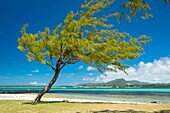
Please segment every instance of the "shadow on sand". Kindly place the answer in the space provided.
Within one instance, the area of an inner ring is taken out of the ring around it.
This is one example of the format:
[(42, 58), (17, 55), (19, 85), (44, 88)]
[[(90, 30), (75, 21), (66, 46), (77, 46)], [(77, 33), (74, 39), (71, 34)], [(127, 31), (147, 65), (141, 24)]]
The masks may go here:
[(113, 110), (115, 111), (107, 110), (102, 110), (100, 111), (91, 111), (91, 113), (170, 113), (170, 110), (164, 110), (152, 112), (140, 111), (129, 110), (123, 111)]
[(42, 101), (37, 103), (33, 101), (29, 101), (31, 102), (22, 102), (22, 104), (29, 104), (34, 105), (39, 104), (43, 104), (56, 103), (68, 103), (68, 101)]

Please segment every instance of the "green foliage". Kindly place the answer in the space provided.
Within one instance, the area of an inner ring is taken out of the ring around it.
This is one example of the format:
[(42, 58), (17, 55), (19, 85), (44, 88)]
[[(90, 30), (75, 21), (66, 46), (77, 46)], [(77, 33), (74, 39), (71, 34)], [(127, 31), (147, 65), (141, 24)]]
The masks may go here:
[(150, 10), (150, 8), (146, 1), (144, 0), (129, 0), (126, 2), (124, 2), (120, 8), (120, 10), (114, 13), (114, 16), (118, 22), (120, 22), (124, 19), (122, 18), (126, 18), (128, 21), (129, 22), (131, 23), (132, 22), (131, 20), (131, 16), (137, 16), (143, 19), (149, 19), (149, 18), (154, 16), (151, 14), (149, 14), (146, 12)]
[[(125, 32), (120, 32), (113, 28), (113, 24), (108, 23), (107, 19), (112, 17), (116, 17), (118, 22), (122, 15), (118, 12), (111, 14), (98, 16), (102, 10), (106, 9), (114, 3), (114, 0), (91, 0), (88, 2), (85, 0), (82, 4), (80, 9), (75, 13), (71, 11), (66, 17), (63, 24), (59, 24), (51, 33), (49, 28), (45, 28), (45, 30), (41, 32), (34, 34), (31, 33), (27, 34), (26, 31), (26, 27), (29, 25), (24, 25), (21, 30), (22, 36), (18, 40), (18, 49), (22, 51), (26, 51), (26, 56), (29, 61), (35, 60), (41, 63), (49, 65), (55, 72), (56, 68), (56, 64), (60, 64), (60, 69), (69, 64), (73, 64), (77, 62), (84, 62), (94, 67), (101, 72), (106, 70), (113, 71), (121, 70), (125, 72), (125, 69), (129, 67), (120, 63), (125, 60), (131, 60), (135, 59), (141, 55), (144, 51), (142, 46), (151, 41), (150, 38), (144, 35), (135, 38)], [(130, 1), (123, 4), (123, 8), (130, 8), (130, 14), (134, 15), (140, 8), (144, 10), (149, 10), (150, 9), (148, 5), (142, 2), (142, 0), (134, 0), (134, 2)], [(124, 15), (130, 23), (131, 19), (129, 15)], [(107, 67), (112, 64), (115, 69)], [(133, 3), (139, 4), (137, 5)]]

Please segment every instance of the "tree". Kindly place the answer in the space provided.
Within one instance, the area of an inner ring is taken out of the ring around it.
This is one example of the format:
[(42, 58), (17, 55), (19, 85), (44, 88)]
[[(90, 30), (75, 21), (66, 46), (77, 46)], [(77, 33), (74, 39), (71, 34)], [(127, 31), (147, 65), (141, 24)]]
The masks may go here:
[[(121, 17), (120, 12), (115, 12), (112, 14), (104, 15), (100, 12), (113, 4), (115, 0), (90, 0), (88, 1), (84, 0), (82, 3), (81, 8), (75, 13), (71, 11), (66, 17), (63, 24), (59, 24), (51, 33), (49, 28), (45, 28), (45, 31), (34, 34), (30, 33), (26, 33), (27, 24), (24, 25), (21, 30), (22, 36), (18, 40), (18, 49), (26, 52), (26, 56), (29, 61), (35, 60), (40, 63), (45, 64), (51, 67), (54, 72), (54, 76), (53, 77), (46, 87), (44, 87), (42, 91), (40, 91), (35, 99), (35, 102), (39, 102), (44, 94), (49, 91), (52, 86), (56, 81), (59, 75), (61, 70), (66, 66), (70, 64), (74, 64), (78, 62), (84, 62), (92, 66), (102, 73), (105, 71), (112, 71), (116, 72), (119, 70), (126, 72), (125, 69), (129, 67), (123, 64), (122, 65), (122, 61), (135, 59), (143, 54), (144, 50), (143, 50), (142, 46), (149, 42), (150, 42), (150, 38), (144, 35), (138, 36), (140, 37), (135, 38), (125, 32), (120, 32), (113, 28), (113, 24), (110, 24), (107, 20), (108, 18), (115, 17), (119, 21)], [(123, 4), (124, 9), (130, 9), (134, 11), (129, 13), (133, 16), (139, 9), (127, 4), (129, 1)], [(143, 4), (147, 6), (141, 8), (145, 11), (149, 9), (149, 5)], [(124, 14), (122, 17), (126, 17), (130, 22), (130, 16)], [(109, 68), (108, 64), (114, 66), (114, 68)]]

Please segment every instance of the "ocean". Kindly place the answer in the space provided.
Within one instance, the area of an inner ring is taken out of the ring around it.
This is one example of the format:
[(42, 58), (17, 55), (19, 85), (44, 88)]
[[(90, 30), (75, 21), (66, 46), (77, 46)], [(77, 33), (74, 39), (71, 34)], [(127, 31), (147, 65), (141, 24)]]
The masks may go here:
[[(149, 103), (155, 103), (166, 104), (170, 104), (170, 88), (51, 88), (51, 89), (47, 95), (60, 96), (62, 96), (72, 98), (78, 98), (100, 100), (118, 101), (121, 102), (130, 102)], [(43, 88), (37, 87), (0, 87), (0, 93), (27, 93), (38, 92)]]

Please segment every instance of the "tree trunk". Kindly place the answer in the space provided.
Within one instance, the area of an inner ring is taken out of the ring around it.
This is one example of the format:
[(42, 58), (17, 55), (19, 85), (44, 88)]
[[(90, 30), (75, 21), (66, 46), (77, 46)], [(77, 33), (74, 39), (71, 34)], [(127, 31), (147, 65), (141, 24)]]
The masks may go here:
[(45, 93), (49, 91), (52, 86), (56, 81), (59, 75), (60, 71), (59, 69), (58, 71), (56, 71), (52, 79), (48, 84), (47, 86), (43, 88), (44, 89), (40, 91), (34, 101), (35, 102), (40, 102), (41, 98)]

